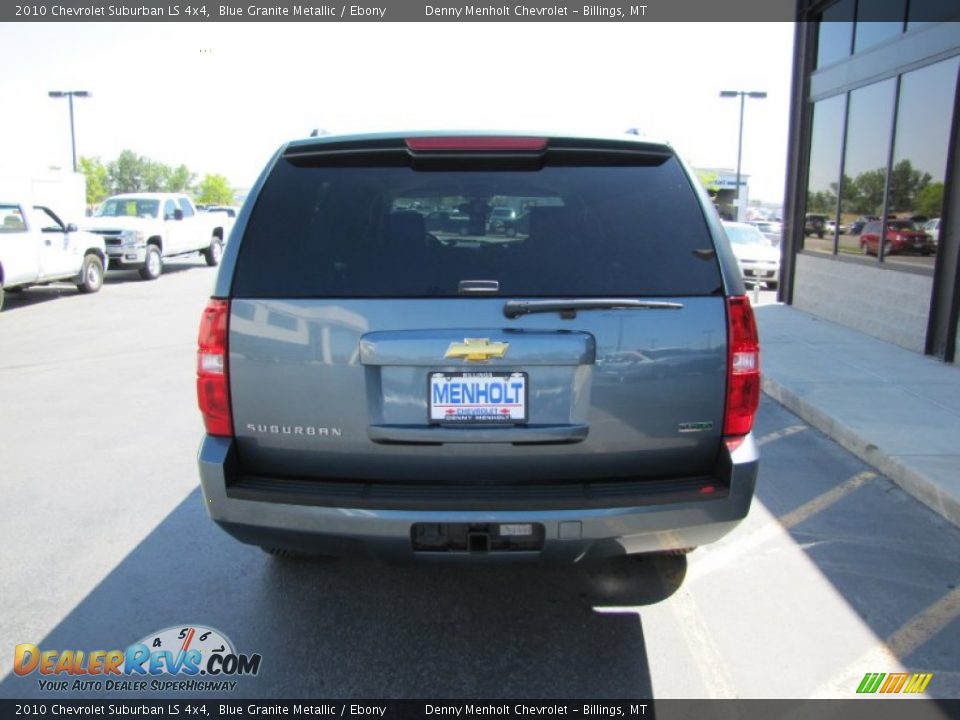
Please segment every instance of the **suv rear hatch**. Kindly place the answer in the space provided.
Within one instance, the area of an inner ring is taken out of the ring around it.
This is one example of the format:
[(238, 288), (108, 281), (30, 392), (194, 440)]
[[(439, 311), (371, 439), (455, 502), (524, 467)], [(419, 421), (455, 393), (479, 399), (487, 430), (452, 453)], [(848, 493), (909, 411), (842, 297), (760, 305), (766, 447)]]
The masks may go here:
[[(713, 475), (722, 440), (727, 379), (727, 307), (722, 273), (704, 211), (685, 170), (670, 148), (652, 143), (528, 138), (422, 138), (295, 143), (277, 155), (244, 225), (230, 293), (228, 359), (233, 427), (242, 474), (313, 481), (335, 480), (403, 484), (520, 485), (563, 482), (596, 483), (623, 480), (680, 480)], [(517, 208), (509, 233), (488, 221), (494, 207)], [(458, 228), (430, 223), (436, 217), (460, 218)]]

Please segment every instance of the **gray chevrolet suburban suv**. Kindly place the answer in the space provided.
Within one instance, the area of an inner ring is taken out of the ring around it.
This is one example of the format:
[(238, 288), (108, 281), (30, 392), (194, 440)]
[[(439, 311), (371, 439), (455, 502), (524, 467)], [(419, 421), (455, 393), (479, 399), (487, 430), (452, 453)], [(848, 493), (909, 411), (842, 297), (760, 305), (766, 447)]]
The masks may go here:
[[(753, 313), (733, 254), (709, 198), (671, 147), (630, 137), (508, 136), (500, 134), (408, 133), (319, 137), (289, 142), (272, 158), (241, 211), (199, 330), (198, 399), (207, 430), (198, 456), (202, 491), (210, 517), (235, 538), (278, 554), (374, 555), (399, 559), (550, 559), (573, 562), (590, 557), (687, 549), (722, 538), (749, 512), (759, 455), (751, 431), (760, 393), (759, 347)], [(526, 218), (513, 235), (487, 232), (491, 209), (507, 204)], [(427, 229), (427, 216), (461, 216), (463, 228)]]

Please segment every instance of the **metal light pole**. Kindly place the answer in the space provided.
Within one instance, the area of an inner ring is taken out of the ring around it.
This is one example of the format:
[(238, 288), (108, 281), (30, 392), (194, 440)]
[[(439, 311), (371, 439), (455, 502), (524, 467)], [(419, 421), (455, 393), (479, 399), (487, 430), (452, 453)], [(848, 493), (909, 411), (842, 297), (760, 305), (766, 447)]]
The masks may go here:
[(745, 100), (746, 97), (758, 99), (762, 99), (767, 97), (767, 93), (762, 91), (732, 91), (726, 90), (720, 92), (720, 97), (725, 98), (729, 98), (740, 97), (740, 108), (739, 131), (737, 164), (736, 177), (736, 194), (737, 220), (740, 221), (741, 203), (741, 163), (743, 132), (743, 124)]
[(68, 97), (70, 121), (72, 160), (73, 171), (77, 173), (77, 160), (74, 123), (73, 97), (79, 97), (86, 98), (92, 96), (88, 91), (76, 90), (71, 90), (67, 91), (49, 91), (48, 95), (52, 98)]

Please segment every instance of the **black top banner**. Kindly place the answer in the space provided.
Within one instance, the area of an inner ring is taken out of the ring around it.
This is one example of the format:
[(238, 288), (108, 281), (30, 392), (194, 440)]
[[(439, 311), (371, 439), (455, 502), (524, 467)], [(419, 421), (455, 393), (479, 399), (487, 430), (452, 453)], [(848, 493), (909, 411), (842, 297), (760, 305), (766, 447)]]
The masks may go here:
[(67, 22), (149, 21), (158, 22), (524, 22), (562, 22), (763, 21), (791, 21), (795, 19), (796, 3), (792, 0), (642, 0), (593, 4), (547, 1), (462, 3), (426, 2), (422, 0), (377, 0), (359, 3), (327, 3), (319, 0), (226, 0), (185, 2), (149, 0), (37, 0), (28, 4), (3, 4), (0, 8), (0, 21)]

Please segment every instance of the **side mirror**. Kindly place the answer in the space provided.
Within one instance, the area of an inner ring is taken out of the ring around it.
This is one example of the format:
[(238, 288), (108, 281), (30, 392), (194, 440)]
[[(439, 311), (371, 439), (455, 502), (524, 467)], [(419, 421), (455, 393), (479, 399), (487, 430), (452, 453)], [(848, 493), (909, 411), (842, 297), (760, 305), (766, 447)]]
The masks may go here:
[(174, 212), (174, 220), (180, 221), (183, 220), (184, 215), (182, 210), (177, 208)]
[(76, 224), (74, 223), (68, 223), (66, 226), (65, 231), (68, 233), (77, 232), (78, 228)]

